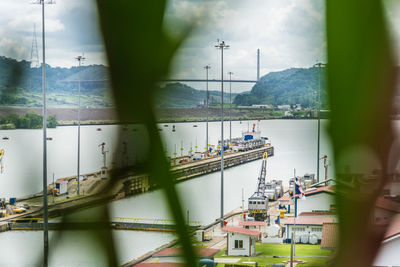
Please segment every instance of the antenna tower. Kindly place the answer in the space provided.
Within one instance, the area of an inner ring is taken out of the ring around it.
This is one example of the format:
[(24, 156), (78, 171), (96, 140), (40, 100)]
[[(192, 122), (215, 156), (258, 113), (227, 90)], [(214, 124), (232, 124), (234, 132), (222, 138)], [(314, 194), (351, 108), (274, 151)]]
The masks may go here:
[(38, 51), (37, 43), (36, 30), (36, 24), (34, 24), (34, 28), (32, 38), (31, 55), (30, 59), (31, 67), (32, 68), (38, 68), (40, 67)]

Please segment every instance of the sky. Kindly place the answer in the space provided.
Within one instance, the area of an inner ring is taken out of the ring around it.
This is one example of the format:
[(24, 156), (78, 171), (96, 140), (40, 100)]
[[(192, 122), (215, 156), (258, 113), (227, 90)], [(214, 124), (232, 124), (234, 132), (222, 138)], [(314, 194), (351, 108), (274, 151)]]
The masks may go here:
[[(231, 46), (224, 53), (224, 76), (230, 71), (234, 73), (231, 79), (256, 79), (256, 51), (260, 49), (261, 76), (273, 71), (278, 71), (295, 67), (309, 68), (318, 61), (325, 62), (326, 42), (324, 28), (324, 0), (175, 0), (171, 0), (168, 4), (166, 24), (170, 32), (178, 35), (189, 26), (196, 26), (178, 53), (174, 61), (171, 78), (191, 78), (198, 79), (205, 78), (204, 66), (208, 64), (212, 67), (208, 75), (212, 79), (220, 79), (220, 52), (214, 46), (219, 38)], [(98, 20), (95, 0), (57, 0), (56, 4), (46, 5), (46, 62), (52, 66), (69, 67), (77, 64), (75, 57), (84, 53), (87, 65), (96, 64), (107, 64), (102, 40), (97, 24)], [(0, 0), (0, 55), (19, 59), (30, 60), (33, 28), (36, 23), (38, 49), (41, 58), (41, 7), (30, 0)], [(399, 43), (400, 30), (395, 25), (400, 23), (400, 7), (394, 0), (385, 2), (394, 40)], [(235, 84), (232, 85), (232, 92), (241, 92), (250, 90), (253, 84)], [(200, 83), (190, 84), (197, 89), (205, 89), (205, 85)], [(210, 85), (210, 90), (219, 90), (220, 86), (215, 83)]]

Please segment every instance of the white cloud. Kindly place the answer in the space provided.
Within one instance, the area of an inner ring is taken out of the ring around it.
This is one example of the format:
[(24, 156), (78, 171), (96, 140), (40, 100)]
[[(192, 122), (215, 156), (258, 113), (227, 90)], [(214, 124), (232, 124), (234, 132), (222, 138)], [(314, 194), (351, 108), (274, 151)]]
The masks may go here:
[[(261, 74), (264, 75), (268, 72), (294, 67), (310, 67), (317, 60), (325, 59), (324, 20), (323, 0), (285, 0), (277, 1), (273, 0), (233, 1), (224, 0), (222, 1), (206, 1), (208, 10), (200, 24), (202, 28), (195, 32), (180, 51), (175, 63), (174, 76), (183, 78), (183, 73), (188, 78), (200, 78), (204, 76), (202, 67), (209, 62), (213, 67), (211, 75), (217, 77), (220, 69), (220, 53), (213, 48), (217, 38), (225, 40), (232, 47), (225, 54), (225, 62), (224, 67), (226, 71), (234, 71), (236, 79), (256, 79), (256, 51), (258, 47), (261, 51)], [(204, 7), (204, 2), (179, 0), (175, 0), (176, 5), (172, 4), (175, 8), (170, 8), (170, 17), (177, 17), (179, 21), (190, 21), (190, 11), (200, 5)], [(251, 90), (252, 84), (242, 84), (235, 90)]]
[(1, 38), (0, 41), (0, 55), (6, 55), (10, 57), (14, 58), (18, 60), (24, 59), (27, 53), (26, 47), (22, 46), (16, 41), (11, 39), (5, 38)]

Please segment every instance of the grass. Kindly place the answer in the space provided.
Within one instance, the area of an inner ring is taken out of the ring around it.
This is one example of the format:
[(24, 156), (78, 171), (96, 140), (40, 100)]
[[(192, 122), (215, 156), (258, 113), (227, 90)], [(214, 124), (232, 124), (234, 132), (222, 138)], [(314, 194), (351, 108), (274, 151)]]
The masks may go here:
[[(238, 263), (253, 261), (257, 262), (259, 266), (264, 266), (270, 264), (282, 263), (282, 262), (290, 259), (290, 244), (266, 244), (256, 243), (256, 251), (261, 253), (256, 257), (248, 257), (226, 256), (232, 258), (240, 258), (240, 261)], [(296, 247), (296, 259), (305, 261), (306, 263), (302, 264), (298, 264), (298, 266), (309, 266), (317, 267), (326, 266), (326, 261), (332, 252), (328, 250), (321, 250), (320, 245), (316, 245), (298, 244)], [(225, 250), (221, 250), (220, 252), (215, 255), (215, 258), (222, 258), (225, 254)], [(323, 256), (316, 258), (302, 258), (302, 256)], [(287, 258), (275, 258), (272, 256), (287, 256)], [(216, 266), (225, 266), (225, 264), (219, 264)], [(248, 266), (254, 266), (249, 264)]]
[[(256, 250), (257, 252), (261, 252), (261, 255), (270, 256), (286, 256), (290, 255), (290, 244), (266, 244), (256, 243)], [(327, 250), (321, 250), (319, 245), (297, 244), (296, 245), (295, 249), (296, 251), (296, 255), (301, 256), (328, 256), (332, 253), (331, 252)]]

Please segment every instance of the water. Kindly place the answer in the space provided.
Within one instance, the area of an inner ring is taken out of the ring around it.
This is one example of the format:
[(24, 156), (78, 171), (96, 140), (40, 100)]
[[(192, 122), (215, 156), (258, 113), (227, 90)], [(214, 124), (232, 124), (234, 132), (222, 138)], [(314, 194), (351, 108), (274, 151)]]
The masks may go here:
[[(316, 156), (317, 122), (312, 120), (271, 120), (260, 122), (261, 134), (270, 138), (275, 148), (275, 155), (268, 159), (267, 172), (267, 179), (282, 179), (285, 185), (292, 176), (295, 167), (297, 175), (302, 175), (307, 172), (316, 173)], [(17, 196), (41, 191), (41, 146), (32, 141), (41, 142), (41, 131), (33, 130), (1, 131), (0, 137), (5, 134), (11, 139), (0, 144), (6, 148), (5, 173), (0, 176), (0, 193), (4, 196)], [(198, 220), (203, 224), (210, 223), (220, 216), (220, 173), (218, 172), (177, 184), (177, 189), (181, 198), (185, 215), (189, 214), (189, 220)], [(61, 127), (48, 131), (53, 138), (49, 143), (49, 176), (54, 171), (58, 177), (76, 174), (76, 127)], [(8, 263), (4, 266), (28, 266), (40, 251), (42, 244), (42, 232), (10, 232), (0, 234), (0, 247), (5, 248), (0, 252), (3, 256), (1, 262)], [(256, 161), (225, 170), (224, 211), (226, 213), (242, 205), (242, 189), (245, 200), (254, 192), (260, 168), (261, 161)], [(160, 218), (170, 218), (164, 194), (160, 189), (152, 192), (110, 203), (111, 217)], [(96, 126), (84, 126), (82, 130), (82, 159), (81, 166), (82, 172), (98, 171), (103, 163), (98, 144), (105, 141), (111, 154), (121, 155), (115, 151), (118, 143), (115, 139), (121, 126), (101, 126), (102, 131), (96, 131)], [(120, 264), (128, 261), (173, 239), (172, 234), (131, 231), (113, 231)], [(182, 145), (184, 155), (191, 147), (195, 152), (197, 143), (199, 152), (205, 144), (205, 123), (179, 123), (173, 124), (159, 125), (165, 144), (166, 153), (171, 156), (175, 151), (176, 144), (178, 156)], [(78, 248), (87, 247), (84, 242), (85, 238), (78, 234), (71, 234), (71, 238), (63, 240), (58, 246), (51, 261), (52, 265), (79, 266), (101, 266), (101, 258), (93, 258), (92, 254)], [(133, 135), (138, 141), (129, 144), (127, 161), (136, 161), (146, 156), (144, 148), (149, 141), (144, 130), (136, 125), (122, 131), (123, 139), (128, 142)], [(324, 129), (328, 121), (322, 121), (321, 144), (321, 156), (325, 154), (331, 157), (331, 149)], [(220, 137), (220, 123), (212, 121), (209, 125), (210, 144), (215, 144)], [(247, 122), (232, 122), (232, 137), (240, 136), (242, 131), (247, 130)], [(14, 252), (26, 247), (31, 248), (28, 253), (24, 248), (24, 257), (16, 257)], [(229, 121), (224, 126), (225, 138), (229, 138)], [(329, 169), (329, 177), (333, 177), (333, 165)], [(108, 156), (108, 165), (112, 166), (112, 159)], [(172, 133), (172, 125), (176, 126), (176, 131)], [(323, 168), (321, 163), (321, 179), (323, 174)], [(133, 153), (134, 146), (138, 153)], [(74, 254), (73, 258), (66, 256)]]

